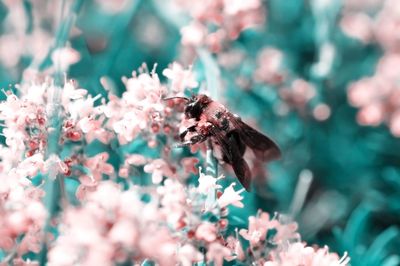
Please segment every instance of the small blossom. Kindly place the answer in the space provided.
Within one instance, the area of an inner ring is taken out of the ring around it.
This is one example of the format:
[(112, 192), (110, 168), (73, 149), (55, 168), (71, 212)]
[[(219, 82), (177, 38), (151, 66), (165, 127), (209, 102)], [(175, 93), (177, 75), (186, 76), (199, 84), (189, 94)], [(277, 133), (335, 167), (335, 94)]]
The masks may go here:
[(174, 93), (183, 93), (186, 88), (192, 89), (197, 87), (198, 83), (194, 77), (190, 66), (188, 70), (184, 70), (182, 66), (178, 63), (174, 62), (171, 67), (163, 70), (163, 75), (167, 77), (171, 82), (171, 87)]
[(216, 234), (217, 230), (214, 224), (207, 222), (202, 222), (198, 227), (195, 234), (197, 239), (206, 241), (207, 242), (213, 242), (216, 238), (217, 237)]
[(178, 258), (180, 262), (184, 266), (189, 266), (193, 265), (193, 263), (199, 262), (203, 260), (203, 255), (196, 249), (191, 245), (187, 244), (186, 244), (178, 249)]
[(43, 159), (43, 155), (39, 153), (36, 153), (36, 154), (27, 158), (21, 162), (17, 169), (17, 170), (22, 176), (33, 177), (39, 172), (43, 171), (44, 167), (45, 167), (45, 163)]
[(71, 65), (76, 63), (80, 60), (80, 56), (79, 52), (70, 47), (62, 47), (64, 48), (59, 48), (54, 51), (53, 52), (51, 58), (56, 68), (58, 68), (62, 71), (66, 71), (69, 67)]
[(281, 266), (298, 265), (300, 264), (306, 266), (322, 265), (331, 266), (341, 266), (348, 265), (350, 259), (348, 258), (346, 254), (341, 258), (335, 253), (329, 253), (327, 247), (323, 248), (316, 249), (309, 247), (302, 243), (295, 243), (290, 245), (288, 249), (277, 254), (273, 253), (272, 260), (265, 263), (264, 266)]
[(241, 261), (245, 259), (245, 254), (241, 245), (240, 240), (232, 236), (231, 236), (227, 238), (227, 247), (231, 249), (232, 255), (230, 258), (224, 258), (229, 261), (235, 259)]
[(242, 237), (249, 241), (251, 246), (256, 246), (260, 245), (261, 241), (265, 241), (268, 230), (273, 229), (277, 227), (279, 223), (275, 220), (270, 220), (269, 214), (267, 213), (261, 212), (258, 217), (254, 217), (254, 216), (249, 217), (249, 230), (243, 229), (242, 228), (239, 232)]
[(85, 166), (89, 169), (90, 169), (92, 175), (95, 180), (101, 180), (103, 174), (110, 175), (114, 174), (114, 169), (112, 165), (108, 163), (107, 162), (107, 161), (109, 157), (108, 153), (105, 152), (98, 154), (95, 156), (87, 159), (84, 163)]
[(199, 184), (197, 188), (197, 190), (201, 193), (206, 195), (211, 191), (221, 188), (221, 186), (216, 183), (222, 176), (218, 178), (212, 177), (214, 176), (204, 174), (201, 170), (203, 169), (199, 168)]
[(223, 208), (229, 205), (231, 205), (241, 208), (245, 205), (240, 201), (243, 199), (243, 196), (239, 195), (245, 190), (243, 189), (236, 191), (235, 191), (233, 187), (236, 183), (232, 183), (231, 185), (226, 188), (225, 189), (222, 195), (217, 200), (220, 207)]
[(341, 28), (345, 34), (353, 38), (357, 39), (365, 44), (371, 41), (373, 32), (372, 24), (373, 22), (370, 17), (366, 14), (359, 12), (360, 13), (349, 14), (345, 14), (340, 23)]
[(163, 176), (169, 177), (170, 178), (174, 178), (176, 177), (175, 172), (164, 160), (160, 159), (156, 159), (149, 163), (144, 166), (144, 171), (148, 173), (152, 173), (152, 179), (154, 184), (159, 184), (162, 180)]
[(223, 265), (223, 261), (225, 258), (229, 258), (231, 255), (231, 251), (226, 247), (217, 242), (213, 242), (215, 243), (210, 244), (206, 255), (208, 260), (214, 262), (214, 265), (218, 266), (222, 266)]

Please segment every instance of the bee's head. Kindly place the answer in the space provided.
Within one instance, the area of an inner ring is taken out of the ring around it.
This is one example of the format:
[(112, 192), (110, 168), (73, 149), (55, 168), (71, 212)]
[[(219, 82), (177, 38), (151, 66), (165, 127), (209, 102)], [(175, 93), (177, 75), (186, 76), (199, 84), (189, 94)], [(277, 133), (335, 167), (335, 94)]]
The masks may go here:
[(203, 94), (199, 94), (201, 95), (194, 96), (190, 98), (185, 108), (185, 114), (187, 118), (191, 118), (200, 119), (200, 115), (204, 112), (203, 111), (212, 100), (207, 96)]

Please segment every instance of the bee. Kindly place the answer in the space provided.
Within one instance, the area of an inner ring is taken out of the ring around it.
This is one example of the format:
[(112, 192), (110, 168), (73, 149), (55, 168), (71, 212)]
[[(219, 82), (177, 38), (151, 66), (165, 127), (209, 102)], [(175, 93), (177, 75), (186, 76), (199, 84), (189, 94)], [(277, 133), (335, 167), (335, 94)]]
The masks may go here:
[(280, 158), (281, 152), (277, 144), (268, 137), (243, 122), (240, 117), (230, 112), (224, 105), (213, 100), (204, 94), (199, 95), (195, 95), (190, 98), (182, 97), (174, 97), (166, 98), (166, 100), (179, 98), (185, 101), (184, 113), (186, 126), (182, 130), (179, 135), (181, 142), (177, 146), (188, 146), (211, 139), (212, 143), (218, 146), (221, 152), (223, 161), (232, 166), (236, 176), (244, 188), (250, 192), (251, 180), (251, 172), (248, 164), (243, 157), (247, 147), (253, 151), (256, 157), (266, 161), (274, 160)]

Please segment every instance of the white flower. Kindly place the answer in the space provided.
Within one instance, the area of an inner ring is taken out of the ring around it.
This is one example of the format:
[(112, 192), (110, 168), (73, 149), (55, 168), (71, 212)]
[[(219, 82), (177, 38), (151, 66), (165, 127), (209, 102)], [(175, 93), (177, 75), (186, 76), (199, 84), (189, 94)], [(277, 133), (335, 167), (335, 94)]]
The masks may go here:
[(221, 186), (216, 183), (219, 179), (223, 178), (223, 176), (221, 176), (217, 178), (213, 177), (213, 176), (202, 173), (202, 169), (203, 168), (199, 167), (199, 185), (197, 188), (198, 192), (207, 195), (210, 191), (215, 190), (221, 188)]
[(221, 208), (223, 208), (229, 205), (231, 205), (241, 208), (245, 205), (240, 201), (244, 198), (239, 194), (241, 193), (245, 190), (243, 189), (236, 191), (235, 191), (233, 187), (236, 183), (232, 183), (229, 187), (225, 188), (224, 192), (218, 200), (218, 203)]

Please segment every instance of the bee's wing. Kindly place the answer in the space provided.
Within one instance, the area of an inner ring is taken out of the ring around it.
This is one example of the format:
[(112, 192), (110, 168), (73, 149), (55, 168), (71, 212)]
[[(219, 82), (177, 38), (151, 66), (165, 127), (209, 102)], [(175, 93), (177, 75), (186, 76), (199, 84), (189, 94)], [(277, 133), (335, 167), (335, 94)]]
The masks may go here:
[(251, 127), (238, 118), (233, 115), (234, 114), (228, 113), (229, 119), (232, 124), (238, 131), (243, 141), (246, 145), (252, 149), (256, 156), (266, 161), (278, 159), (281, 157), (281, 153), (280, 149), (276, 143), (268, 137)]
[(213, 126), (210, 131), (211, 134), (220, 146), (223, 155), (228, 162), (232, 167), (234, 171), (236, 176), (239, 180), (243, 187), (248, 191), (250, 191), (251, 179), (251, 172), (247, 162), (243, 159), (243, 155), (239, 147), (241, 144), (237, 142), (241, 140), (233, 135), (226, 136), (222, 130), (215, 126)]

